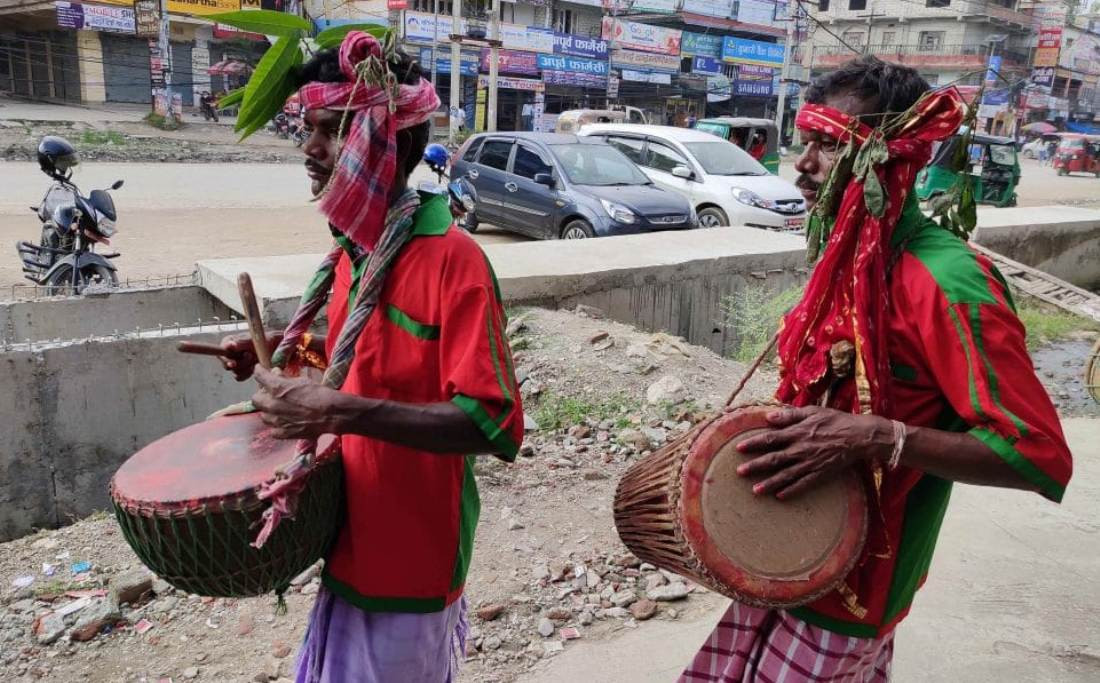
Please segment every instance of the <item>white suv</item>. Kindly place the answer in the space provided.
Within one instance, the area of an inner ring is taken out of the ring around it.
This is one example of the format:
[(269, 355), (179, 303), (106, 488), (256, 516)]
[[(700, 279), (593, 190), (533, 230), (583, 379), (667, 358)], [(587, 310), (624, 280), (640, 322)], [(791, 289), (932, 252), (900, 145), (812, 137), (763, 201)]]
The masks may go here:
[(805, 201), (797, 188), (790, 182), (770, 173), (737, 145), (705, 132), (675, 127), (626, 124), (591, 124), (583, 127), (578, 135), (602, 138), (622, 151), (658, 186), (677, 192), (687, 197), (698, 213), (700, 227), (736, 226), (740, 225), (778, 230), (798, 231), (803, 229), (806, 215)]

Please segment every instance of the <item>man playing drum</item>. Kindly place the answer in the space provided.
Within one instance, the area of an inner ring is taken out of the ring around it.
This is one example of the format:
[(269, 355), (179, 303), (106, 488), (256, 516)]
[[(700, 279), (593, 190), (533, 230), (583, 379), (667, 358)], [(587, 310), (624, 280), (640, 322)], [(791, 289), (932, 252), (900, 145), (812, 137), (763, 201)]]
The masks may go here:
[[(297, 682), (451, 682), (464, 655), (466, 623), (464, 589), (480, 507), (470, 454), (492, 453), (513, 461), (523, 432), (523, 415), (505, 331), (505, 317), (492, 271), (482, 251), (465, 232), (454, 228), (446, 196), (421, 196), (407, 187), (409, 175), (422, 157), (430, 132), (427, 121), (440, 102), (416, 63), (366, 33), (351, 32), (337, 51), (321, 51), (302, 67), (300, 97), (307, 111), (306, 169), (337, 242), (327, 276), (313, 281), (320, 307), (332, 281), (327, 338), (299, 334), (298, 356), (333, 365), (344, 361), (335, 341), (344, 327), (362, 323), (358, 305), (363, 296), (374, 296), (340, 390), (257, 368), (251, 342), (235, 337), (224, 341), (226, 367), (242, 379), (254, 374), (261, 388), (252, 401), (279, 438), (311, 438), (325, 433), (341, 435), (347, 511), (346, 521), (326, 562), (320, 591), (298, 661)], [(381, 252), (402, 229), (408, 233), (376, 292), (367, 292), (374, 267), (370, 252)]]
[(1072, 472), (1071, 458), (1055, 410), (1035, 374), (1008, 287), (989, 261), (922, 214), (912, 190), (915, 175), (929, 159), (932, 142), (949, 138), (962, 122), (964, 107), (954, 89), (932, 92), (916, 71), (868, 57), (850, 62), (812, 84), (796, 121), (805, 149), (796, 162), (798, 186), (810, 204), (821, 203), (822, 254), (800, 302), (785, 318), (777, 347), (782, 370), (777, 399), (793, 407), (777, 409), (767, 418), (773, 429), (745, 440), (738, 448), (749, 457), (737, 473), (753, 480), (756, 495), (789, 499), (848, 468), (856, 467), (866, 480), (870, 510), (863, 556), (837, 590), (804, 607), (786, 611), (763, 609), (734, 602), (683, 674), (682, 681), (888, 681), (895, 629), (926, 576), (953, 482), (1031, 490), (1059, 502)]

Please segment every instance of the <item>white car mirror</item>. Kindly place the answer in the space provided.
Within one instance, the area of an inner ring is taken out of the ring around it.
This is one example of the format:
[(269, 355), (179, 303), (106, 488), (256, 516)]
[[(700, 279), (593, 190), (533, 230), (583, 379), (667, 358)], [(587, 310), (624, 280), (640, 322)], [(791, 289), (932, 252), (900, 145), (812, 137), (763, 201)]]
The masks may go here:
[(694, 175), (691, 170), (686, 167), (681, 165), (673, 168), (671, 172), (673, 176), (684, 179), (692, 179)]

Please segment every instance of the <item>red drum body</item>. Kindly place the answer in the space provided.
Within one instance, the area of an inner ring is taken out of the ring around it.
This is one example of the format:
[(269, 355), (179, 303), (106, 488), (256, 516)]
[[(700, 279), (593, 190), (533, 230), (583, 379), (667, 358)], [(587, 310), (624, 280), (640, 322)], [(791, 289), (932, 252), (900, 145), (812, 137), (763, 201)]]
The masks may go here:
[(868, 509), (865, 488), (857, 472), (850, 472), (791, 500), (781, 502), (770, 496), (754, 496), (751, 481), (738, 475), (735, 470), (745, 459), (735, 448), (743, 440), (769, 428), (764, 416), (775, 407), (754, 406), (735, 410), (696, 427), (692, 432), (634, 465), (619, 482), (614, 508), (617, 530), (624, 543), (638, 558), (682, 575), (738, 601), (761, 607), (788, 608), (811, 602), (836, 587), (855, 565), (865, 541)]
[(116, 516), (129, 545), (154, 573), (180, 590), (205, 596), (245, 597), (285, 591), (293, 578), (324, 556), (335, 539), (343, 516), (343, 474), (337, 437), (325, 436), (318, 442), (318, 460), (299, 496), (293, 519), (284, 519), (261, 550), (251, 546), (269, 502), (257, 498), (257, 489), (295, 456), (295, 441), (275, 439), (256, 413), (215, 418), (169, 434), (132, 455), (113, 477), (110, 488)]

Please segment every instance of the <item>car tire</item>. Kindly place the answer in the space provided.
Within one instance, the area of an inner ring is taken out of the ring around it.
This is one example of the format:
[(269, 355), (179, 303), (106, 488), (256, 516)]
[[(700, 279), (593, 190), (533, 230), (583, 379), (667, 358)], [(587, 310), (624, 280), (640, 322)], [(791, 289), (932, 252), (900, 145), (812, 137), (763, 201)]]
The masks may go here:
[(458, 224), (466, 231), (471, 234), (476, 233), (479, 227), (479, 222), (474, 212), (472, 211), (466, 213), (463, 219)]
[(578, 219), (568, 222), (562, 230), (560, 237), (562, 239), (582, 239), (596, 237), (591, 225), (583, 220)]
[(723, 211), (717, 207), (708, 207), (698, 211), (698, 221), (699, 227), (704, 228), (726, 227), (730, 225), (729, 219)]

